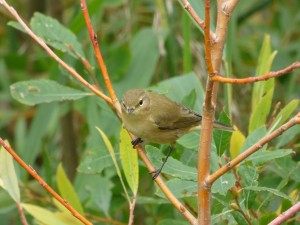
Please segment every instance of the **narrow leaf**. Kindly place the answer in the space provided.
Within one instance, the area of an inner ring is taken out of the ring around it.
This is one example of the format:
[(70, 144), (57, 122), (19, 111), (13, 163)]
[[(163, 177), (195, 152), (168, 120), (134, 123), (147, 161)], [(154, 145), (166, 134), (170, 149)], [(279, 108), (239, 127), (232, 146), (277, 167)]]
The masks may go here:
[[(218, 155), (221, 156), (229, 147), (230, 139), (232, 135), (232, 132), (224, 131), (225, 130), (214, 129), (213, 134), (214, 141), (216, 146)], [(225, 112), (226, 111), (222, 111), (219, 117), (218, 121), (228, 125), (230, 124), (230, 120), (228, 116)]]
[(230, 153), (231, 159), (233, 159), (237, 156), (238, 156), (243, 145), (245, 140), (245, 137), (237, 127), (235, 127), (234, 130), (235, 130), (232, 135), (230, 141)]
[(57, 101), (76, 100), (93, 94), (88, 93), (64, 86), (54, 81), (50, 80), (30, 80), (28, 81), (18, 82), (11, 85), (10, 88), (11, 94), (13, 98), (22, 103), (28, 105), (34, 105), (42, 103), (47, 103)]
[(130, 204), (130, 199), (122, 177), (117, 161), (115, 153), (110, 141), (109, 140), (105, 134), (100, 128), (96, 127), (96, 128), (99, 132), (102, 137), (107, 148), (112, 158), (114, 165), (116, 169), (116, 171), (122, 185), (124, 192), (126, 195), (128, 201)]
[(276, 189), (274, 189), (266, 187), (253, 186), (250, 186), (242, 188), (245, 190), (249, 190), (257, 192), (266, 191), (272, 194), (282, 198), (286, 199), (290, 201), (295, 202), (297, 201), (297, 199), (293, 199), (288, 196), (285, 194), (281, 192)]
[(69, 213), (65, 212), (61, 213), (62, 212), (53, 212), (41, 207), (35, 205), (22, 203), (21, 205), (25, 210), (42, 224), (45, 225), (54, 225), (52, 224), (59, 225), (67, 225), (71, 224), (74, 225), (78, 225), (82, 224), (81, 222)]
[[(274, 86), (274, 78), (273, 78), (266, 81), (258, 82), (254, 84), (252, 95), (252, 111), (250, 119), (249, 128), (249, 133), (266, 123), (267, 117), (270, 111), (271, 107), (271, 103), (273, 98)], [(260, 55), (258, 60), (258, 64), (256, 72), (256, 76), (259, 76), (269, 72), (271, 68), (272, 63), (276, 55), (276, 51), (272, 52), (271, 48), (270, 37), (269, 35), (266, 35), (264, 39), (263, 45), (261, 49)]]
[(299, 104), (299, 100), (297, 99), (293, 99), (295, 100), (290, 101), (278, 114), (273, 122), (270, 127), (271, 127), (272, 131), (273, 130), (277, 128), (283, 124), (292, 114)]
[[(20, 189), (19, 191), (18, 181), (13, 162), (13, 159), (11, 155), (1, 146), (0, 151), (0, 180), (1, 178), (0, 186), (1, 186), (5, 189), (14, 200), (15, 202), (19, 203), (20, 201)], [(7, 145), (9, 143), (5, 141)]]
[(63, 198), (65, 198), (80, 214), (84, 214), (84, 211), (79, 199), (75, 191), (73, 186), (69, 180), (63, 168), (61, 162), (58, 166), (57, 171), (57, 184), (59, 191)]
[(137, 151), (133, 148), (131, 143), (131, 139), (127, 131), (123, 128), (122, 127), (120, 134), (120, 155), (122, 167), (127, 181), (134, 195), (136, 194), (138, 189), (139, 175), (138, 160)]
[(245, 160), (246, 161), (252, 161), (252, 163), (256, 166), (262, 165), (263, 164), (267, 162), (275, 159), (278, 158), (284, 157), (293, 153), (295, 152), (291, 149), (279, 149), (281, 150), (263, 151), (259, 151), (255, 153)]

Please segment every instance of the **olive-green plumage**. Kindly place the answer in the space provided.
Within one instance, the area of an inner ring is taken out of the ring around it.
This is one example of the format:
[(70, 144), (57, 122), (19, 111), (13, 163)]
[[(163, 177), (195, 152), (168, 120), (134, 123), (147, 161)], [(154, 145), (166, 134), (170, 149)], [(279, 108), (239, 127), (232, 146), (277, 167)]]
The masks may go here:
[[(171, 100), (163, 95), (151, 92), (141, 89), (131, 89), (123, 94), (122, 109), (122, 118), (125, 128), (138, 137), (146, 141), (163, 144), (169, 143), (170, 144), (174, 144), (179, 137), (193, 130), (201, 128), (201, 124), (202, 116), (183, 106)], [(224, 124), (214, 121), (214, 127), (225, 130), (232, 130), (232, 128)]]

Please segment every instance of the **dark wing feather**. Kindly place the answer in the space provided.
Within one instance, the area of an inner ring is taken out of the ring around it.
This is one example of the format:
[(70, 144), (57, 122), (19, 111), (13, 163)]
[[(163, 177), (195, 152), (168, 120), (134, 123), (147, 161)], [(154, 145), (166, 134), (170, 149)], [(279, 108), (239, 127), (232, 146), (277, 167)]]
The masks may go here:
[(156, 114), (154, 121), (160, 130), (168, 130), (185, 129), (191, 128), (200, 124), (202, 119), (202, 116), (183, 106), (177, 103), (173, 102), (172, 107), (168, 108), (172, 110), (172, 112), (171, 113), (167, 111), (163, 110), (158, 110), (163, 113)]

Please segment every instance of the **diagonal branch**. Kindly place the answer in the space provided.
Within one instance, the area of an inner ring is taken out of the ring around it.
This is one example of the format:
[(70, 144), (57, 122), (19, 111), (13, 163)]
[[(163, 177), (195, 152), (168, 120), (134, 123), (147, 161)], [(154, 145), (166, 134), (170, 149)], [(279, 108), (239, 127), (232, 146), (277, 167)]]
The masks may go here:
[(5, 0), (1, 0), (0, 2), (11, 14), (21, 25), (32, 39), (36, 41), (46, 52), (64, 68), (73, 76), (80, 82), (93, 92), (98, 96), (103, 99), (109, 104), (112, 105), (112, 100), (95, 87), (89, 83), (79, 74), (77, 72), (74, 68), (71, 67), (67, 64), (53, 52), (51, 48), (39, 37), (34, 34), (33, 32), (25, 23), (15, 10), (14, 8), (7, 4)]
[(213, 77), (212, 78), (213, 81), (224, 83), (229, 83), (246, 84), (255, 82), (260, 81), (267, 80), (271, 78), (278, 77), (290, 72), (298, 68), (300, 68), (300, 62), (294, 62), (294, 63), (283, 69), (277, 71), (273, 71), (269, 73), (265, 74), (261, 76), (256, 77), (238, 78), (232, 78), (224, 77), (220, 75), (216, 75)]
[(102, 74), (104, 81), (109, 93), (114, 106), (114, 107), (120, 117), (120, 113), (121, 109), (116, 94), (114, 90), (105, 64), (100, 50), (99, 45), (97, 38), (97, 36), (92, 26), (89, 14), (85, 0), (81, 0), (81, 7), (83, 14), (88, 30), (91, 41), (93, 45), (94, 51), (95, 56), (98, 63), (102, 72)]
[(297, 213), (300, 212), (300, 202), (297, 203), (284, 212), (282, 213), (276, 218), (267, 225), (278, 225), (282, 224), (291, 217)]
[(230, 170), (243, 161), (248, 157), (263, 147), (264, 145), (280, 135), (290, 128), (297, 124), (300, 124), (300, 112), (298, 112), (296, 116), (291, 119), (280, 127), (268, 135), (267, 135), (260, 140), (242, 153), (222, 167), (209, 176), (206, 181), (207, 184), (212, 185), (213, 183), (214, 182), (228, 171)]
[(9, 152), (9, 153), (31, 176), (40, 183), (40, 185), (56, 199), (65, 207), (72, 213), (72, 215), (78, 219), (83, 223), (87, 225), (91, 225), (93, 224), (86, 219), (86, 218), (81, 215), (64, 199), (49, 186), (37, 173), (31, 166), (26, 164), (15, 152), (9, 145), (5, 143), (1, 137), (0, 138), (0, 145)]

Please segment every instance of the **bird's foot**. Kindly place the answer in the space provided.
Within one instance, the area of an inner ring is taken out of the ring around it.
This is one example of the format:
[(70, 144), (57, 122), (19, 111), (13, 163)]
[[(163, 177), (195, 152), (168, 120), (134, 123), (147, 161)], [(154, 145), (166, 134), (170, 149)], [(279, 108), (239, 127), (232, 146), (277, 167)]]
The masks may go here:
[(160, 168), (151, 172), (148, 173), (153, 174), (154, 174), (152, 177), (153, 181), (154, 180), (158, 177), (162, 170), (162, 168)]
[(139, 144), (143, 142), (144, 141), (140, 138), (139, 137), (135, 138), (135, 139), (131, 141), (131, 144), (133, 145), (133, 149), (134, 148)]

